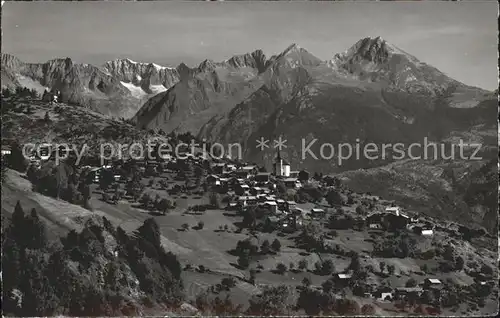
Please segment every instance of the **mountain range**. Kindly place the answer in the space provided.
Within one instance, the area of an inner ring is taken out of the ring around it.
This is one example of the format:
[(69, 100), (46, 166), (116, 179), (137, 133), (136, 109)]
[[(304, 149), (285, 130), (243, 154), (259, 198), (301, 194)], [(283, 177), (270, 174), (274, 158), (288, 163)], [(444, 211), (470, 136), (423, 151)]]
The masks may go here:
[[(206, 60), (195, 68), (182, 64), (174, 68), (122, 59), (107, 62), (100, 67), (75, 63), (68, 59), (56, 59), (40, 64), (22, 62), (9, 54), (2, 54), (1, 65), (2, 86), (22, 86), (38, 89), (59, 89), (63, 95), (63, 101), (88, 108), (99, 113), (117, 118), (130, 119), (138, 128), (166, 132), (190, 132), (212, 142), (241, 144), (246, 161), (262, 163), (270, 168), (276, 150), (271, 146), (263, 151), (256, 148), (257, 142), (261, 137), (271, 142), (281, 136), (288, 141), (282, 153), (294, 168), (326, 173), (349, 172), (344, 176), (355, 186), (363, 179), (367, 183), (357, 189), (374, 188), (402, 201), (416, 197), (410, 189), (402, 191), (400, 186), (418, 183), (418, 188), (424, 188), (429, 184), (413, 178), (410, 183), (406, 177), (434, 171), (430, 174), (445, 192), (424, 191), (423, 205), (438, 207), (442, 213), (466, 214), (479, 204), (463, 197), (473, 192), (474, 182), (464, 184), (450, 178), (446, 171), (480, 171), (481, 165), (490, 165), (497, 157), (498, 138), (497, 121), (497, 93), (463, 84), (379, 37), (369, 37), (358, 41), (344, 52), (332, 55), (331, 59), (323, 61), (295, 43), (279, 54), (268, 57), (260, 50), (236, 56), (221, 62)], [(461, 160), (451, 168), (453, 160), (442, 159), (396, 163), (390, 158), (371, 159), (353, 156), (339, 164), (337, 152), (327, 159), (304, 156), (303, 145), (317, 140), (309, 150), (319, 155), (322, 143), (339, 144), (404, 144), (406, 148), (412, 143), (423, 143), (425, 138), (430, 142), (436, 142), (451, 147), (461, 139), (466, 143), (481, 143), (481, 161)], [(488, 207), (488, 213), (482, 212), (476, 221), (488, 224), (495, 207)], [(458, 198), (443, 200), (434, 196), (453, 194), (456, 190), (465, 195)], [(402, 178), (385, 178), (388, 173)], [(449, 203), (454, 200), (462, 201), (455, 206)], [(477, 184), (489, 183), (483, 180)]]

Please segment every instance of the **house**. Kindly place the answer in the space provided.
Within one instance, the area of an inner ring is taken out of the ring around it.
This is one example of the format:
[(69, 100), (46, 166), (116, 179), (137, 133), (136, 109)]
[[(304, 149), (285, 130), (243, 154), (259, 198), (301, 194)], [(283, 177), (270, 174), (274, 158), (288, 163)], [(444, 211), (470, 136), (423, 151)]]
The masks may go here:
[(273, 165), (273, 169), (274, 175), (279, 176), (289, 177), (290, 175), (290, 164), (286, 161), (281, 158), (281, 155), (279, 149)]
[(433, 234), (433, 230), (431, 229), (422, 229), (420, 234), (424, 236), (432, 236)]
[(318, 208), (314, 208), (312, 209), (311, 210), (311, 216), (314, 218), (322, 218), (324, 217), (326, 213), (324, 209)]
[(298, 182), (297, 178), (286, 178), (283, 180), (285, 187), (292, 189), (299, 187), (300, 182)]
[(290, 171), (290, 175), (288, 175), (292, 178), (298, 178), (300, 172), (298, 171)]
[(49, 104), (56, 103), (61, 100), (61, 92), (57, 90), (52, 90), (49, 92), (46, 90), (45, 90), (42, 96), (42, 101), (49, 102), (51, 103)]
[(377, 300), (382, 301), (390, 301), (394, 297), (392, 288), (387, 286), (380, 286), (373, 294), (373, 295)]
[(400, 287), (395, 289), (395, 292), (394, 297), (398, 299), (410, 297), (420, 297), (423, 292), (423, 288), (419, 287)]
[(240, 168), (240, 170), (248, 172), (248, 174), (255, 174), (257, 171), (257, 167), (254, 165), (247, 165), (249, 166), (244, 166)]
[(368, 214), (365, 220), (369, 228), (376, 229), (381, 229), (382, 227), (383, 215), (384, 214), (375, 212), (375, 213)]
[(275, 214), (277, 211), (277, 203), (274, 201), (266, 201), (265, 203), (264, 201), (264, 206), (266, 206), (271, 212), (271, 213)]
[(41, 160), (48, 160), (51, 156), (50, 145), (40, 145), (38, 149), (38, 154)]
[(11, 152), (11, 147), (6, 145), (2, 145), (1, 148), (1, 156), (10, 155), (12, 151)]
[(400, 207), (387, 207), (385, 210), (386, 213), (391, 213), (395, 215), (399, 216), (401, 211)]
[(259, 187), (253, 187), (251, 188), (250, 189), (250, 193), (253, 195), (258, 195), (256, 196), (263, 194), (263, 189)]
[(392, 300), (393, 296), (393, 293), (391, 292), (382, 292), (378, 295), (377, 300), (382, 301), (388, 301)]
[(220, 185), (220, 178), (218, 176), (214, 175), (209, 175), (208, 177), (207, 175), (206, 181), (208, 185)]
[(270, 181), (270, 175), (272, 174), (265, 172), (260, 172), (255, 175), (255, 181), (261, 183), (266, 183)]
[(384, 225), (387, 229), (394, 230), (398, 230), (405, 229), (409, 223), (409, 218), (404, 217), (400, 214), (394, 214), (390, 213), (383, 216), (383, 221)]
[(280, 223), (280, 219), (276, 216), (272, 215), (268, 216), (267, 216), (265, 220), (265, 226), (269, 227), (276, 228), (278, 227)]
[(350, 273), (336, 273), (338, 274), (334, 274), (333, 277), (336, 283), (341, 286), (348, 286), (349, 283), (352, 277), (352, 274)]
[(426, 289), (439, 289), (443, 287), (443, 286), (442, 282), (438, 279), (432, 278), (426, 278), (423, 283), (423, 287)]
[(289, 212), (298, 204), (294, 201), (287, 201), (285, 202), (285, 206), (284, 210), (288, 212)]
[(212, 167), (212, 171), (216, 174), (223, 174), (225, 166), (225, 163), (214, 163)]

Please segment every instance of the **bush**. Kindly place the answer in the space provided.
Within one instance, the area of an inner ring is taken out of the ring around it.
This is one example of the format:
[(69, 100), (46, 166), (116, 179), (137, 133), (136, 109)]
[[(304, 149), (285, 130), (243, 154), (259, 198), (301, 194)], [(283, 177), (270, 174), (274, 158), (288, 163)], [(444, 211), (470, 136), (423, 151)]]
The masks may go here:
[(281, 248), (281, 244), (279, 240), (277, 239), (276, 239), (272, 242), (271, 247), (274, 251), (279, 252)]
[(276, 270), (278, 274), (282, 275), (283, 274), (287, 271), (287, 269), (286, 265), (282, 263), (278, 263), (276, 266)]

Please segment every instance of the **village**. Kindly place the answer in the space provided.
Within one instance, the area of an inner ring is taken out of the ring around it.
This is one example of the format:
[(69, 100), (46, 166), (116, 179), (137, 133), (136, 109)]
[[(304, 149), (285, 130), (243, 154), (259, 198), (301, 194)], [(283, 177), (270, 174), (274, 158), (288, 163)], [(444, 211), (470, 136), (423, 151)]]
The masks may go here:
[[(341, 295), (344, 287), (349, 287), (356, 296), (390, 304), (403, 300), (413, 302), (431, 297), (434, 305), (447, 295), (451, 283), (428, 273), (439, 274), (439, 270), (422, 270), (414, 271), (421, 280), (416, 280), (414, 275), (403, 285), (370, 283), (364, 282), (359, 268), (352, 268), (352, 262), (372, 264), (372, 257), (417, 257), (416, 254), (397, 255), (382, 248), (369, 252), (362, 249), (357, 252), (329, 247), (327, 242), (346, 233), (366, 232), (375, 241), (387, 242), (387, 235), (412, 235), (428, 245), (436, 234), (436, 222), (403, 209), (392, 202), (370, 194), (356, 194), (343, 187), (336, 177), (312, 175), (306, 170), (294, 171), (278, 150), (270, 173), (265, 168), (228, 158), (210, 158), (202, 153), (189, 153), (187, 148), (176, 156), (169, 154), (159, 157), (152, 148), (152, 156), (139, 160), (112, 160), (101, 166), (97, 158), (85, 158), (76, 169), (90, 186), (90, 192), (103, 194), (98, 203), (114, 205), (138, 201), (137, 212), (145, 210), (160, 218), (182, 207), (182, 215), (216, 213), (220, 210), (240, 217), (237, 233), (247, 230), (250, 238), (258, 233), (276, 233), (280, 240), (292, 240), (293, 233), (306, 233), (310, 227), (320, 228), (319, 232), (314, 234), (316, 242), (304, 247), (308, 252), (317, 253), (319, 257), (312, 272), (321, 276), (325, 262), (325, 254), (339, 254), (350, 263), (344, 270), (326, 271), (333, 276), (329, 279)], [(38, 154), (34, 153), (30, 159), (32, 169), (41, 170), (55, 158), (55, 152), (44, 146)], [(370, 264), (364, 269), (385, 279), (393, 275), (402, 276), (402, 270), (397, 275), (393, 264), (384, 266), (382, 261), (378, 271)], [(480, 272), (474, 274), (473, 288), (489, 290), (493, 287), (492, 276)], [(179, 207), (177, 197), (186, 197), (186, 195), (208, 196), (208, 204), (184, 204)], [(320, 290), (326, 287), (316, 279), (317, 284), (309, 282), (308, 288)], [(238, 259), (238, 266), (246, 269), (251, 260), (241, 261), (243, 253)], [(276, 272), (281, 274), (288, 269), (282, 262), (276, 265)], [(10, 155), (12, 150), (7, 146), (2, 146), (2, 157)], [(292, 263), (288, 266), (289, 272), (297, 272)], [(249, 282), (262, 286), (254, 277)], [(158, 185), (153, 193), (148, 193), (154, 184)], [(65, 157), (64, 150), (60, 149), (59, 157)], [(419, 251), (419, 257), (424, 258), (425, 251)], [(203, 222), (199, 222), (196, 228), (203, 228)], [(457, 262), (454, 255), (448, 262)], [(188, 227), (186, 222), (182, 227), (186, 231)]]

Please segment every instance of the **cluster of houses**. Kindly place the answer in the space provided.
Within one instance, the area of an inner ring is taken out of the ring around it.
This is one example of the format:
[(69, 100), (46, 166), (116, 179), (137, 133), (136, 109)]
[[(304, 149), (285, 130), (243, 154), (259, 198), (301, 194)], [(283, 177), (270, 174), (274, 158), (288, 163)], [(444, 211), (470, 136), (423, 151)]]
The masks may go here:
[(406, 229), (411, 230), (423, 236), (432, 236), (434, 233), (434, 226), (431, 222), (426, 222), (417, 217), (412, 217), (402, 211), (401, 207), (392, 206), (387, 208), (381, 212), (374, 212), (369, 214), (363, 218), (367, 224), (368, 228), (375, 230), (382, 230), (393, 229), (391, 230)]

